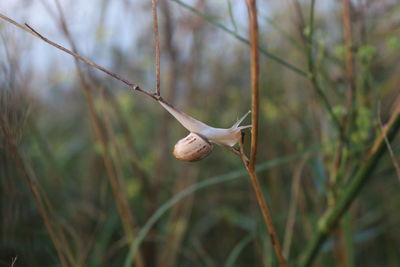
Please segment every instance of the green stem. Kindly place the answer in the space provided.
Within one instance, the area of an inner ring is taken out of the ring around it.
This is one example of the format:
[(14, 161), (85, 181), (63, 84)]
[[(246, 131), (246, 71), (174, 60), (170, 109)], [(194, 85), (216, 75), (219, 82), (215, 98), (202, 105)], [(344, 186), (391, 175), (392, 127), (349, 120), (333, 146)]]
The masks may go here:
[(350, 212), (347, 212), (344, 216), (343, 220), (342, 227), (344, 231), (345, 246), (346, 258), (346, 263), (348, 267), (355, 267), (354, 257), (353, 238), (353, 231), (352, 227), (351, 222), (352, 217)]
[[(311, 266), (311, 265), (320, 251), (322, 245), (328, 236), (330, 232), (353, 201), (369, 178), (387, 149), (386, 143), (380, 135), (376, 141), (376, 145), (372, 151), (368, 156), (364, 164), (359, 168), (351, 179), (345, 190), (338, 197), (335, 205), (326, 212), (319, 221), (317, 232), (312, 239), (301, 258), (299, 266)], [(400, 127), (400, 111), (395, 116), (393, 122), (388, 126), (387, 137), (389, 142), (393, 140)]]

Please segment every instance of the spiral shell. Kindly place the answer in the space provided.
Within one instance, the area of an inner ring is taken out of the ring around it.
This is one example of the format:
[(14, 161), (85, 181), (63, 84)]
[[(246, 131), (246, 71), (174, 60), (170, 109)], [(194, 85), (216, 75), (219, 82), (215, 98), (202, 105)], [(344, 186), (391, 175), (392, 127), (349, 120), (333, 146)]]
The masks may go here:
[(174, 148), (173, 155), (178, 159), (184, 161), (192, 162), (200, 160), (206, 157), (212, 151), (213, 145), (204, 138), (199, 135), (195, 133), (190, 133), (190, 134), (176, 143)]

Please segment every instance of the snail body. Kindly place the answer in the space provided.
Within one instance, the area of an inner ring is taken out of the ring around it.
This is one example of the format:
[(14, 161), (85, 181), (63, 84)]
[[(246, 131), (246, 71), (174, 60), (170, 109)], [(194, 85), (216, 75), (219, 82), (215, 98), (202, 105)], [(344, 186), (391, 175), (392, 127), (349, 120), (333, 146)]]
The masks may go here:
[(190, 134), (176, 143), (173, 154), (179, 160), (192, 162), (193, 161), (197, 161), (202, 159), (209, 155), (213, 147), (212, 143), (214, 143), (223, 146), (233, 147), (241, 139), (241, 130), (248, 128), (251, 128), (251, 125), (239, 126), (240, 124), (250, 112), (250, 110), (230, 128), (218, 128), (212, 127), (200, 121), (195, 119), (161, 99), (157, 100), (162, 107), (168, 111), (172, 115), (190, 132)]

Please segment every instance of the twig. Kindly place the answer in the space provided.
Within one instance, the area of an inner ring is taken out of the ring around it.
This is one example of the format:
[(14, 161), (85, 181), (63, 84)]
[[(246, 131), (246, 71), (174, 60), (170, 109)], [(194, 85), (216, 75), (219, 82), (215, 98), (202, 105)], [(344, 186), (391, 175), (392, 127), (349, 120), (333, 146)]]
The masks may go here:
[(156, 93), (159, 97), (160, 95), (160, 45), (159, 36), (158, 23), (157, 8), (157, 4), (158, 0), (152, 0), (152, 11), (153, 25), (153, 29), (155, 45), (155, 49), (156, 67)]
[(69, 54), (76, 58), (97, 69), (124, 83), (134, 90), (138, 91), (151, 97), (157, 101), (155, 95), (141, 88), (137, 85), (120, 76), (105, 68), (74, 52), (56, 43), (55, 43), (43, 36), (27, 24), (25, 22), (25, 27), (11, 19), (0, 13), (0, 18), (18, 27), (23, 30), (28, 32), (49, 44), (64, 52)]
[[(249, 13), (250, 48), (251, 58), (251, 86), (252, 106), (251, 110), (252, 116), (251, 143), (250, 154), (250, 161), (248, 162), (242, 157), (243, 162), (248, 172), (251, 182), (253, 188), (268, 231), (270, 234), (271, 242), (277, 256), (278, 260), (280, 266), (287, 266), (286, 261), (282, 253), (282, 251), (278, 236), (272, 222), (270, 211), (260, 187), (255, 169), (258, 139), (259, 100), (259, 69), (258, 46), (258, 32), (257, 11), (256, 0), (248, 0), (246, 1)], [(241, 150), (243, 153), (243, 145), (241, 140)]]

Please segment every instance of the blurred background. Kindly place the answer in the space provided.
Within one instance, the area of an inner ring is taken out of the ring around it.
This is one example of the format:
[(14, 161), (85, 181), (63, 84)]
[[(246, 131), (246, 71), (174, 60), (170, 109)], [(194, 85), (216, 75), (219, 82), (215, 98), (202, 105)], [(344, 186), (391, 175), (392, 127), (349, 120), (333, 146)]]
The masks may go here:
[[(130, 89), (120, 82), (84, 64), (76, 65), (73, 58), (1, 19), (0, 31), (0, 266), (122, 266), (135, 239), (140, 247), (134, 261), (135, 266), (276, 266), (277, 262), (246, 173), (239, 157), (216, 145), (210, 156), (197, 163), (187, 163), (176, 160), (171, 153), (175, 142), (187, 135), (187, 131), (153, 100)], [(258, 1), (258, 16), (260, 32), (260, 124), (258, 153), (259, 179), (270, 207), (285, 255), (291, 264), (297, 261), (316, 231), (318, 220), (335, 202), (356, 168), (361, 165), (375, 138), (393, 110), (400, 90), (400, 6), (397, 0), (316, 1), (313, 28), (310, 24), (311, 1), (306, 0)], [(245, 1), (159, 0), (158, 10), (161, 47), (161, 93), (164, 98), (194, 117), (215, 127), (229, 127), (250, 108), (250, 75), (248, 37), (248, 15)], [(51, 0), (0, 1), (0, 12), (22, 24), (26, 22), (45, 37), (68, 48), (76, 47), (77, 52), (148, 90), (155, 89), (154, 44), (152, 29), (151, 1), (137, 0), (57, 1)], [(398, 137), (392, 144), (393, 156), (385, 155), (367, 183), (320, 251), (315, 266), (400, 266), (400, 177), (395, 168), (400, 147)], [(246, 132), (245, 149), (249, 151), (249, 132)], [(339, 135), (338, 124), (344, 128), (343, 136)]]

